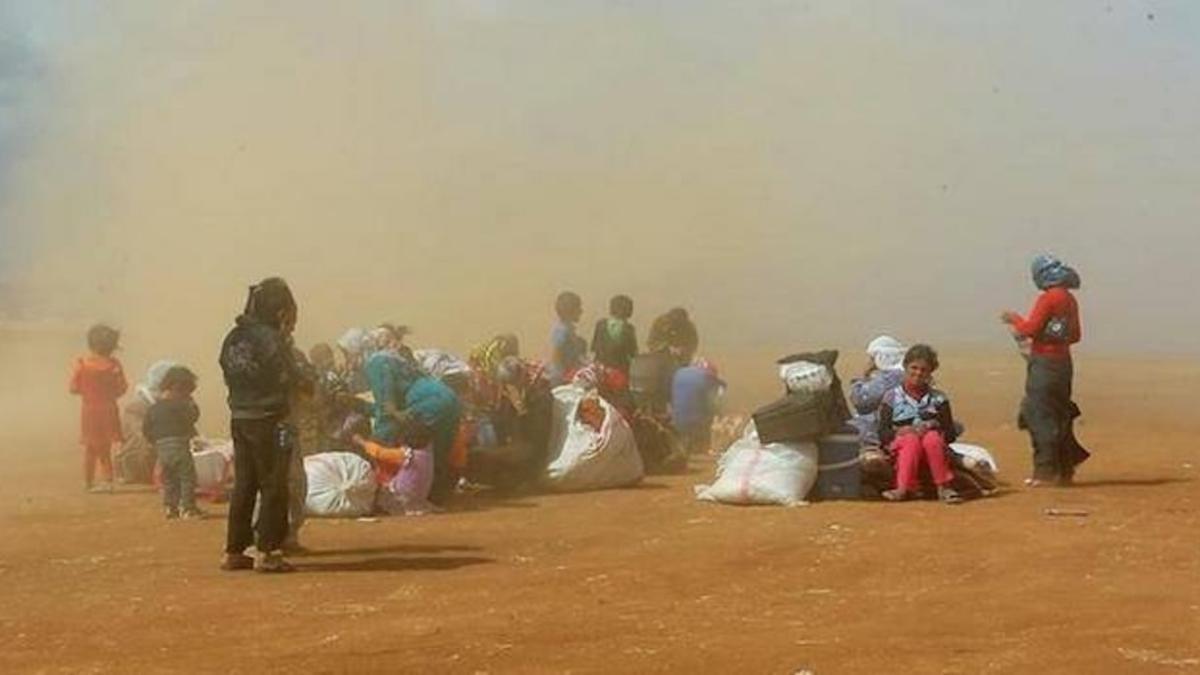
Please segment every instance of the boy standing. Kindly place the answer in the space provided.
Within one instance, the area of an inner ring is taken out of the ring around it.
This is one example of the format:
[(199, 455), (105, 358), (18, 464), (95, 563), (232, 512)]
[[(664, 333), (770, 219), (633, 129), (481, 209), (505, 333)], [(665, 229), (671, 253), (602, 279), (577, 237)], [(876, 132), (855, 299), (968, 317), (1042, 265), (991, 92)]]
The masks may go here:
[(143, 426), (143, 435), (154, 445), (162, 471), (162, 491), (166, 518), (200, 519), (205, 515), (195, 504), (196, 471), (191, 451), (191, 441), (197, 435), (195, 425), (199, 418), (199, 410), (192, 397), (197, 379), (194, 373), (185, 367), (177, 366), (171, 368), (163, 379), (161, 397), (148, 409)]

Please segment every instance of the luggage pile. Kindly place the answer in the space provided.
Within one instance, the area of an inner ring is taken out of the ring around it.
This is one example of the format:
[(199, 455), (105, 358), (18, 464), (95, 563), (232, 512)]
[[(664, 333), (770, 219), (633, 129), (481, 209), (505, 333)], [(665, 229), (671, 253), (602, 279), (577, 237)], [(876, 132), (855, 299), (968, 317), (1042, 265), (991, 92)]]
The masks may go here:
[(845, 425), (850, 416), (841, 380), (836, 371), (837, 350), (793, 354), (778, 360), (779, 376), (786, 390), (782, 397), (756, 410), (742, 437), (732, 443), (719, 461), (716, 481), (711, 485), (696, 486), (696, 495), (699, 500), (738, 504), (772, 504), (793, 506), (809, 500), (858, 499), (861, 494), (859, 447), (857, 434)]

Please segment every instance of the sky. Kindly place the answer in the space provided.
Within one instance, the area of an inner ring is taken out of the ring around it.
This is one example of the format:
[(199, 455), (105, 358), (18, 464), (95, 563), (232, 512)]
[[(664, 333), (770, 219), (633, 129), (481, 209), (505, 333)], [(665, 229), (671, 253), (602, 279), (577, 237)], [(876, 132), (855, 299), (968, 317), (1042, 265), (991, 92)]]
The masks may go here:
[(251, 282), (276, 273), (290, 279), (301, 301), (301, 339), (329, 340), (350, 324), (412, 323), (416, 341), (461, 350), (495, 332), (516, 329), (536, 354), (546, 340), (556, 292), (576, 289), (594, 321), (615, 292), (633, 295), (643, 332), (654, 315), (678, 304), (691, 310), (710, 352), (863, 343), (885, 331), (911, 341), (1006, 344), (997, 316), (1006, 307), (1025, 311), (1034, 296), (1027, 263), (1039, 251), (1055, 251), (1081, 271), (1087, 351), (1195, 354), (1199, 318), (1193, 294), (1200, 170), (1200, 4), (1192, 2), (845, 0), (722, 2), (703, 0), (345, 2), (297, 1), (54, 2), (0, 0), (0, 314), (118, 323), (145, 353), (213, 352)]

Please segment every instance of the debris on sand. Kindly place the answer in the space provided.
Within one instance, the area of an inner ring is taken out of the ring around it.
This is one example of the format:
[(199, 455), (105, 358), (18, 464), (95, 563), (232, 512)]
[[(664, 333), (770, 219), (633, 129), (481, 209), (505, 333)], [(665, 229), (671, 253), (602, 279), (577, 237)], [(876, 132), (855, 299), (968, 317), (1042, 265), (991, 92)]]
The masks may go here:
[(1126, 659), (1159, 665), (1175, 667), (1187, 667), (1200, 665), (1200, 658), (1174, 658), (1157, 651), (1145, 649), (1138, 649), (1118, 648), (1118, 652)]
[(1071, 508), (1056, 508), (1053, 507), (1044, 509), (1043, 514), (1050, 517), (1088, 517), (1091, 513), (1085, 509)]

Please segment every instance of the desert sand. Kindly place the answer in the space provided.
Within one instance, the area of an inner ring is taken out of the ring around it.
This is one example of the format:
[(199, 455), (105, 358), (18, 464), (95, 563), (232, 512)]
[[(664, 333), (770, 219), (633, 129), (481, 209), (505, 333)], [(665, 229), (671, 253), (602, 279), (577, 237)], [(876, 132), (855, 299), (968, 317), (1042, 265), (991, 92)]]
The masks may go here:
[[(1075, 489), (1031, 491), (1018, 487), (1029, 463), (1026, 439), (1012, 424), (1021, 382), (1020, 360), (1003, 350), (946, 349), (939, 381), (951, 394), (971, 441), (993, 449), (1009, 487), (994, 497), (953, 508), (934, 503), (829, 502), (796, 508), (744, 508), (697, 503), (691, 487), (712, 478), (712, 457), (696, 458), (688, 476), (650, 477), (638, 489), (506, 499), (464, 499), (447, 515), (369, 521), (310, 521), (303, 536), (312, 553), (295, 559), (300, 572), (280, 577), (217, 570), (224, 535), (223, 506), (203, 522), (165, 522), (155, 494), (129, 489), (110, 496), (82, 493), (73, 403), (54, 381), (20, 395), (5, 387), (5, 410), (18, 413), (0, 436), (5, 486), (0, 497), (0, 672), (762, 672), (1185, 672), (1200, 668), (1200, 521), (1196, 485), (1200, 423), (1192, 401), (1200, 370), (1194, 361), (1079, 356), (1077, 389), (1084, 416), (1079, 435), (1094, 452)], [(737, 410), (773, 395), (777, 386), (765, 355), (747, 354), (724, 360)], [(14, 382), (69, 354), (66, 342), (24, 332), (4, 339)], [(1084, 517), (1049, 517), (1051, 506), (1082, 510)], [(850, 354), (841, 366), (844, 377), (856, 370), (859, 358)], [(222, 412), (209, 404), (209, 423), (219, 427)], [(219, 399), (219, 387), (208, 381), (205, 401)]]

